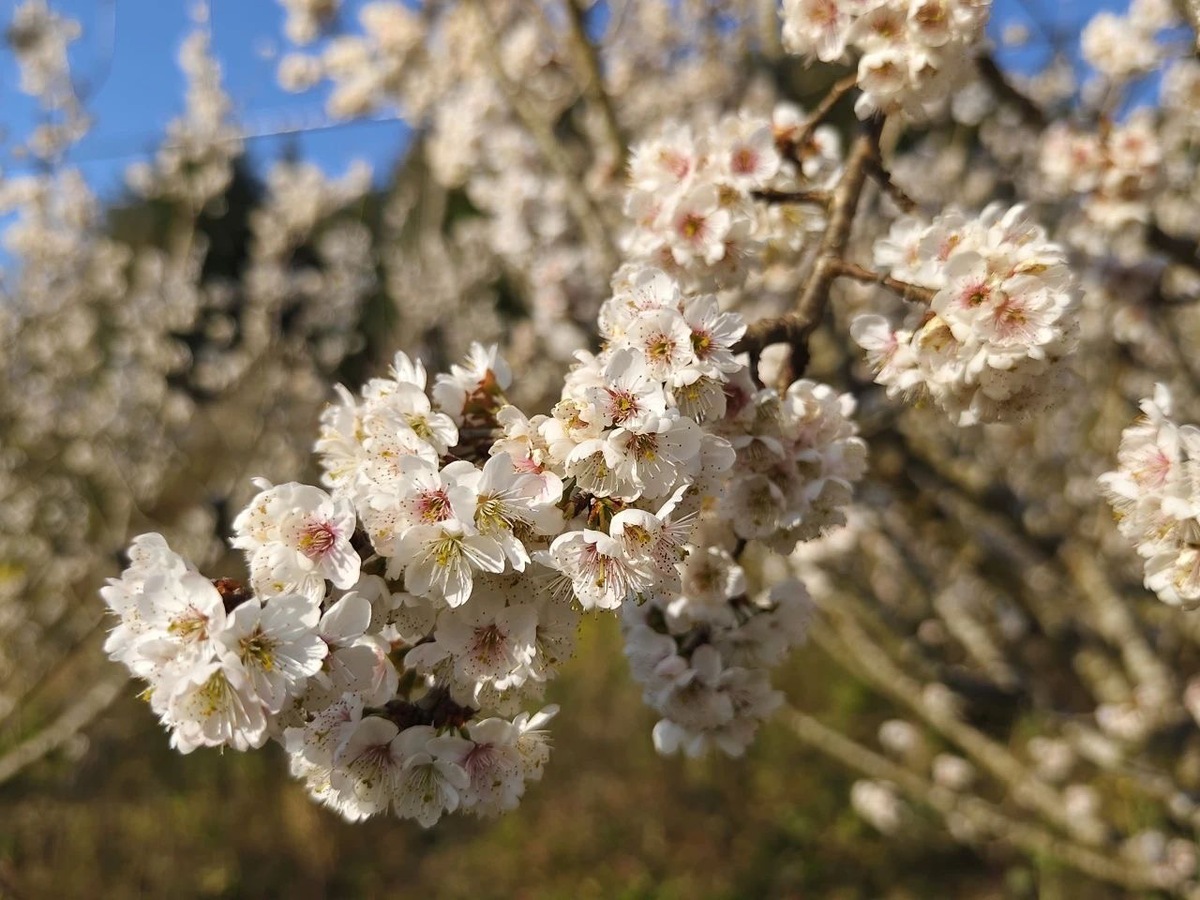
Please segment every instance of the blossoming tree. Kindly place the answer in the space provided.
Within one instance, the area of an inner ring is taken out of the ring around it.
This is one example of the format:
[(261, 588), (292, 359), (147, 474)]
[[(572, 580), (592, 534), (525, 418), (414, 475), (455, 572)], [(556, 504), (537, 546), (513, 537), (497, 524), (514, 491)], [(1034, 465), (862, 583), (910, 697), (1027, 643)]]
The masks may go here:
[[(618, 617), (630, 670), (658, 719), (651, 738), (659, 753), (743, 755), (768, 719), (859, 773), (850, 801), (880, 831), (899, 832), (922, 809), (963, 843), (1003, 842), (1120, 886), (1197, 896), (1195, 762), (1200, 755), (1197, 604), (1200, 600), (1200, 449), (1193, 340), (1200, 267), (1195, 209), (1200, 85), (1191, 8), (1150, 0), (1092, 18), (1079, 40), (1091, 77), (1077, 85), (1062, 55), (1026, 75), (1004, 71), (987, 39), (989, 0), (809, 0), (657, 3), (371, 2), (340, 18), (337, 1), (283, 0), (293, 50), (278, 61), (280, 83), (297, 92), (325, 85), (332, 117), (396, 110), (419, 132), (409, 165), (425, 165), (438, 202), (397, 193), (379, 238), (337, 215), (369, 188), (360, 174), (335, 182), (296, 163), (277, 167), (251, 225), (252, 263), (232, 285), (206, 282), (200, 216), (229, 186), (238, 144), (201, 19), (183, 51), (190, 103), (157, 158), (129, 173), (134, 188), (184, 211), (162, 248), (127, 247), (100, 234), (68, 168), (4, 186), (20, 218), (8, 238), (24, 255), (10, 329), (28, 338), (71, 324), (79, 349), (104, 348), (63, 372), (22, 342), (1, 361), (42, 393), (70, 383), (81, 406), (120, 396), (125, 405), (56, 438), (72, 449), (95, 434), (122, 436), (110, 469), (64, 459), (63, 491), (80, 496), (75, 476), (138, 466), (138, 497), (162, 496), (171, 466), (162, 442), (203, 440), (204, 427), (159, 413), (254, 387), (297, 383), (296, 404), (328, 398), (315, 432), (282, 446), (247, 436), (237, 474), (258, 475), (228, 527), (245, 574), (208, 578), (158, 529), (134, 537), (125, 570), (99, 591), (111, 614), (105, 651), (130, 670), (179, 751), (280, 745), (313, 799), (352, 821), (389, 813), (430, 826), (450, 812), (492, 816), (512, 810), (547, 767), (555, 706), (544, 699), (586, 614)], [(770, 671), (807, 642), (895, 706), (874, 747), (789, 705)], [(29, 147), (54, 162), (87, 125), (64, 73), (71, 23), (27, 0), (12, 31), (28, 85), (56, 115)], [(404, 319), (407, 344), (359, 388), (313, 386), (356, 349), (354, 319), (378, 281)], [(16, 435), (45, 422), (46, 406), (21, 397), (2, 409)], [(99, 309), (128, 318), (128, 341), (100, 335)], [(320, 267), (304, 271), (294, 252), (319, 229)], [(304, 484), (295, 446), (313, 441), (319, 476)], [(1153, 828), (1119, 812), (1117, 795), (1154, 810)], [(173, 360), (178, 331), (202, 334), (188, 361)], [(198, 553), (212, 555), (210, 519), (191, 529)], [(136, 372), (134, 392), (98, 380), (97, 373)], [(10, 495), (31, 490), (13, 453)], [(1130, 99), (1149, 87), (1155, 102), (1129, 113)]]

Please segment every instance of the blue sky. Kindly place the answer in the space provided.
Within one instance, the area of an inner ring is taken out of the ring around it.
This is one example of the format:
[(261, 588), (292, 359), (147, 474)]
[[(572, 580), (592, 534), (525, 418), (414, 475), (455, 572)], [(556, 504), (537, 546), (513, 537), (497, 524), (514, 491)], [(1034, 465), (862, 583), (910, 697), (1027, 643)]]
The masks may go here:
[[(88, 107), (96, 120), (93, 130), (72, 153), (71, 161), (80, 167), (94, 187), (109, 198), (121, 190), (124, 167), (152, 150), (167, 121), (181, 110), (184, 82), (175, 60), (178, 45), (188, 29), (189, 0), (50, 0), (51, 6), (81, 21), (85, 34), (74, 46), (72, 59), (78, 85), (86, 92)], [(282, 36), (283, 11), (275, 0), (210, 0), (215, 51), (224, 68), (226, 89), (234, 100), (236, 118), (250, 134), (299, 130), (298, 135), (256, 138), (248, 143), (252, 158), (260, 163), (278, 156), (291, 141), (299, 144), (302, 157), (314, 160), (331, 172), (340, 172), (355, 158), (365, 159), (382, 173), (405, 146), (406, 128), (397, 121), (361, 123), (320, 130), (307, 128), (325, 122), (321, 92), (293, 96), (276, 87), (274, 56), (288, 48)], [(996, 0), (992, 30), (997, 34), (1006, 22), (1028, 20), (1027, 9), (1038, 9), (1052, 26), (1074, 34), (1097, 8), (1125, 9), (1128, 0)], [(34, 105), (16, 91), (16, 64), (7, 53), (0, 60), (0, 124), (8, 134), (22, 135), (36, 118)], [(1036, 45), (1024, 50), (1001, 52), (1001, 61), (1021, 68), (1044, 57)], [(6, 144), (0, 146), (0, 166), (18, 172), (24, 164), (13, 159)], [(0, 0), (0, 22), (9, 22), (17, 0)], [(346, 17), (351, 17), (364, 0), (346, 0)]]
[[(167, 122), (182, 110), (185, 82), (176, 60), (179, 43), (188, 32), (190, 0), (50, 0), (51, 7), (81, 21), (84, 34), (72, 49), (73, 72), (95, 122), (92, 130), (69, 157), (104, 195), (111, 196), (121, 188), (125, 166), (153, 150)], [(289, 49), (282, 36), (283, 10), (274, 0), (210, 0), (214, 51), (223, 66), (225, 88), (233, 100), (236, 118), (249, 133), (296, 131), (292, 135), (256, 138), (247, 145), (258, 163), (278, 156), (291, 141), (299, 144), (302, 157), (314, 159), (331, 172), (343, 171), (352, 159), (365, 159), (382, 172), (403, 149), (407, 131), (400, 121), (368, 122), (323, 129), (311, 127), (327, 124), (321, 92), (293, 96), (277, 87), (274, 56)], [(0, 60), (0, 122), (7, 133), (24, 134), (37, 115), (34, 104), (18, 92), (16, 62), (6, 54)], [(0, 23), (10, 21), (17, 0), (0, 0)], [(6, 169), (16, 171), (23, 168), (4, 145), (0, 157)], [(353, 15), (361, 0), (346, 3), (348, 14)]]

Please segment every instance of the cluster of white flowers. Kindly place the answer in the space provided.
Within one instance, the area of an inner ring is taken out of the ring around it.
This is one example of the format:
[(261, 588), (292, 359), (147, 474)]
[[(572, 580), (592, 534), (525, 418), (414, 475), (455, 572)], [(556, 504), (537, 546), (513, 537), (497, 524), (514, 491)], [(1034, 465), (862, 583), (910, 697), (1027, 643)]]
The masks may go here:
[(960, 425), (997, 421), (1046, 406), (1068, 373), (1058, 362), (1070, 351), (1076, 338), (1077, 291), (1062, 248), (1048, 240), (1045, 232), (1020, 206), (1007, 209), (995, 203), (974, 217), (949, 209), (928, 225), (910, 216), (895, 222), (887, 238), (875, 244), (875, 263), (899, 280), (934, 292), (927, 308), (920, 304), (897, 330), (882, 315), (860, 315), (851, 326), (852, 336), (866, 352), (879, 383), (887, 386), (890, 395), (928, 394)]
[(72, 82), (68, 55), (70, 47), (82, 34), (79, 22), (52, 10), (44, 0), (25, 0), (15, 8), (5, 36), (20, 72), (18, 88), (24, 93), (37, 98), (43, 111), (48, 114), (32, 131), (23, 149), (42, 159), (53, 159), (85, 134), (90, 122)]
[(626, 650), (634, 677), (645, 687), (645, 701), (663, 716), (653, 731), (659, 752), (699, 754), (714, 746), (734, 756), (742, 752), (754, 736), (759, 721), (771, 713), (783, 698), (771, 688), (767, 672), (782, 660), (790, 648), (803, 641), (812, 607), (805, 587), (796, 580), (783, 580), (758, 597), (749, 596), (746, 575), (735, 557), (738, 547), (755, 539), (780, 554), (790, 553), (799, 540), (811, 539), (844, 520), (842, 509), (866, 466), (866, 449), (849, 417), (854, 407), (852, 398), (808, 380), (794, 382), (783, 396), (742, 381), (729, 385), (730, 403), (720, 427), (737, 454), (718, 501), (702, 506), (689, 544), (684, 545), (668, 590), (655, 592), (644, 605), (624, 607)]
[[(389, 94), (400, 90), (409, 54), (419, 50), (426, 33), (419, 14), (403, 4), (395, 2), (368, 2), (358, 10), (358, 19), (363, 31), (361, 35), (340, 34), (315, 54), (290, 53), (282, 58), (278, 72), (279, 81), (286, 90), (303, 91), (326, 78), (334, 83), (327, 105), (331, 114), (340, 117), (360, 116), (370, 112), (389, 101)], [(318, 39), (323, 27), (337, 13), (338, 0), (280, 0), (288, 8), (287, 35), (294, 44), (307, 45)]]
[(1162, 58), (1162, 52), (1156, 39), (1159, 33), (1177, 23), (1178, 16), (1170, 0), (1132, 0), (1126, 16), (1109, 11), (1098, 12), (1083, 29), (1081, 36), (1081, 50), (1084, 60), (1106, 79), (1117, 81), (1148, 73), (1158, 65)]
[(242, 153), (241, 133), (228, 119), (233, 102), (223, 90), (221, 66), (211, 54), (211, 35), (207, 28), (207, 9), (201, 5), (198, 25), (183, 42), (178, 53), (178, 60), (187, 82), (185, 114), (168, 123), (166, 138), (152, 162), (137, 163), (129, 167), (126, 178), (131, 188), (146, 197), (178, 199), (191, 209), (199, 210), (223, 192), (232, 181), (234, 160)]
[(790, 554), (799, 542), (813, 539), (833, 526), (845, 524), (843, 508), (850, 500), (853, 486), (866, 470), (866, 447), (851, 417), (856, 407), (852, 394), (839, 394), (830, 386), (803, 378), (792, 383), (781, 397), (772, 389), (754, 390), (743, 372), (743, 380), (735, 388), (734, 403), (720, 429), (728, 437), (737, 454), (737, 462), (719, 508), (721, 521), (727, 529), (723, 542), (760, 540), (778, 554)]
[[(624, 244), (627, 257), (662, 268), (696, 289), (733, 286), (745, 280), (747, 267), (769, 242), (796, 242), (823, 224), (823, 213), (811, 207), (794, 207), (786, 212), (754, 200), (754, 191), (790, 191), (826, 188), (838, 171), (840, 147), (836, 131), (828, 127), (817, 128), (808, 147), (789, 148), (789, 141), (800, 127), (801, 113), (795, 106), (781, 105), (770, 119), (745, 112), (728, 115), (703, 130), (676, 123), (632, 147), (625, 212), (634, 224)], [(781, 149), (793, 149), (794, 154), (783, 155)]]
[(264, 490), (244, 515), (266, 531), (250, 552), (253, 566), (265, 555), (278, 559), (280, 571), (334, 575), (334, 585), (350, 583), (355, 589), (325, 603), (323, 581), (316, 595), (267, 591), (254, 595), (229, 580), (209, 582), (169, 549), (159, 534), (142, 535), (133, 542), (130, 568), (101, 592), (120, 622), (105, 644), (110, 654), (149, 683), (148, 700), (172, 732), (172, 744), (185, 754), (201, 746), (259, 747), (272, 736), (288, 749), (293, 773), (304, 780), (314, 797), (354, 821), (394, 807), (397, 814), (431, 826), (444, 812), (464, 808), (485, 816), (514, 807), (527, 779), (540, 777), (548, 746), (540, 727), (555, 711), (481, 720), (465, 727), (464, 737), (444, 732), (462, 727), (473, 711), (457, 705), (445, 691), (429, 690), (417, 704), (395, 700), (399, 678), (387, 655), (392, 645), (411, 635), (404, 616), (384, 618), (400, 601), (376, 575), (357, 578), (359, 558), (350, 546), (336, 502), (314, 487), (292, 484)]
[(922, 118), (938, 106), (962, 83), (972, 49), (983, 35), (991, 5), (990, 0), (783, 0), (783, 37), (785, 48), (806, 58), (832, 62), (851, 58), (857, 60), (858, 84), (863, 92), (855, 105), (859, 116), (900, 111)]
[[(511, 720), (493, 717), (468, 724), (462, 720), (460, 711), (439, 692), (430, 692), (421, 705), (388, 705), (385, 715), (365, 714), (359, 694), (348, 693), (312, 718), (305, 726), (288, 728), (284, 740), (291, 757), (292, 774), (304, 780), (313, 797), (353, 822), (393, 810), (398, 817), (414, 819), (426, 828), (436, 823), (445, 812), (466, 811), (489, 817), (516, 807), (528, 781), (540, 779), (549, 751), (549, 738), (542, 726), (558, 711), (553, 706), (533, 715), (522, 713)], [(448, 718), (440, 707), (448, 706), (452, 711)]]
[(1132, 115), (1125, 121), (1101, 132), (1078, 129), (1066, 123), (1054, 123), (1043, 134), (1039, 162), (1048, 190), (1059, 196), (1075, 193), (1083, 196), (1083, 212), (1091, 222), (1107, 230), (1116, 230), (1134, 223), (1145, 223), (1150, 217), (1150, 201), (1159, 182), (1163, 154), (1159, 139), (1150, 116), (1143, 112)]
[(370, 380), (357, 398), (344, 389), (324, 414), (317, 448), (326, 488), (258, 481), (260, 492), (234, 521), (233, 546), (245, 551), (250, 585), (203, 578), (153, 534), (135, 540), (130, 568), (103, 593), (120, 622), (107, 643), (110, 654), (150, 683), (149, 699), (181, 750), (221, 744), (243, 749), (279, 739), (315, 798), (354, 820), (390, 809), (427, 825), (459, 807), (485, 815), (511, 809), (545, 762), (548, 746), (540, 726), (550, 715), (521, 713), (571, 653), (580, 610), (625, 610), (630, 658), (652, 704), (666, 716), (654, 732), (657, 748), (741, 752), (779, 700), (765, 675), (803, 635), (810, 604), (799, 582), (780, 583), (754, 601), (734, 555), (752, 539), (783, 553), (835, 523), (865, 467), (865, 446), (855, 435), (850, 398), (810, 381), (798, 381), (783, 394), (755, 389), (733, 347), (746, 327), (711, 296), (689, 296), (659, 270), (625, 267), (599, 317), (604, 344), (599, 354), (580, 353), (551, 415), (529, 418), (505, 400), (513, 374), (495, 350), (476, 345), (467, 360), (429, 384), (423, 365), (398, 352), (387, 378)]
[(201, 746), (228, 745), (240, 750), (263, 745), (268, 735), (268, 716), (280, 713), (286, 703), (304, 691), (309, 678), (319, 673), (330, 648), (317, 633), (321, 615), (318, 598), (282, 592), (265, 602), (204, 578), (169, 548), (160, 534), (145, 534), (135, 539), (129, 552), (131, 563), (119, 580), (113, 579), (100, 593), (120, 622), (105, 642), (108, 653), (150, 684), (146, 694), (154, 710), (172, 731), (172, 744), (185, 754)]
[(1122, 432), (1117, 469), (1100, 476), (1100, 484), (1113, 509), (1120, 532), (1135, 545), (1138, 554), (1145, 559), (1145, 586), (1168, 604), (1190, 608), (1200, 605), (1200, 430), (1191, 425), (1180, 426), (1171, 420), (1172, 398), (1166, 386), (1159, 384), (1153, 397), (1141, 403), (1142, 416)]
[(812, 608), (807, 592), (798, 580), (779, 583), (757, 599), (747, 596), (745, 574), (728, 551), (712, 545), (704, 548), (691, 547), (680, 567), (680, 586), (667, 603), (657, 599), (642, 606), (627, 606), (624, 611), (625, 650), (634, 678), (644, 686), (646, 702), (663, 717), (654, 727), (653, 742), (660, 753), (671, 754), (681, 750), (693, 757), (715, 747), (730, 755), (739, 756), (754, 738), (758, 724), (780, 705), (784, 697), (771, 687), (768, 670), (781, 662), (791, 648), (803, 642)]
[[(461, 808), (488, 815), (514, 806), (527, 779), (539, 777), (548, 747), (540, 727), (554, 712), (481, 720), (466, 727), (465, 738), (443, 733), (464, 726), (475, 710), (456, 703), (446, 689), (428, 689), (417, 703), (398, 699), (399, 676), (387, 653), (428, 639), (426, 610), (405, 607), (416, 599), (402, 592), (393, 594), (380, 576), (359, 574), (360, 558), (351, 545), (354, 516), (348, 505), (309, 485), (290, 484), (265, 488), (238, 519), (236, 544), (247, 549), (256, 594), (229, 579), (210, 582), (172, 551), (157, 533), (136, 538), (130, 551), (131, 565), (119, 580), (112, 580), (101, 594), (120, 621), (105, 645), (111, 656), (149, 683), (148, 700), (172, 733), (172, 745), (185, 753), (201, 746), (260, 747), (271, 736), (288, 748), (293, 774), (304, 779), (314, 797), (355, 821), (394, 806), (397, 814), (431, 825), (444, 812)], [(460, 664), (493, 665), (504, 649), (502, 631), (519, 616), (511, 614), (466, 629), (459, 639)], [(324, 575), (339, 589), (327, 597)], [(432, 638), (446, 641), (440, 623)], [(259, 583), (265, 570), (271, 582)]]

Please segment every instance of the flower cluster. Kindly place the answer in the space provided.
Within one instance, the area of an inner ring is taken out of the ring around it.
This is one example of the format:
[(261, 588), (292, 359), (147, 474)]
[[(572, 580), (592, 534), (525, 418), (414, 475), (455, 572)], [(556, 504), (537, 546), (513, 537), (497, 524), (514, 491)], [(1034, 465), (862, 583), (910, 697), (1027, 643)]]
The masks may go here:
[(487, 817), (516, 807), (528, 781), (540, 779), (549, 751), (549, 739), (542, 727), (557, 711), (552, 706), (535, 715), (523, 713), (511, 720), (492, 717), (468, 724), (463, 717), (471, 712), (456, 706), (443, 691), (430, 691), (419, 704), (389, 703), (381, 709), (364, 709), (360, 694), (347, 693), (311, 718), (305, 725), (286, 729), (284, 739), (294, 776), (304, 779), (312, 797), (354, 822), (391, 810), (400, 818), (411, 818), (427, 828), (437, 822), (443, 813), (464, 810)]
[(1082, 131), (1064, 123), (1056, 123), (1048, 128), (1043, 136), (1039, 162), (1048, 189), (1060, 197), (1071, 193), (1083, 195), (1083, 212), (1091, 222), (1109, 231), (1149, 220), (1151, 212), (1149, 202), (1159, 182), (1163, 151), (1150, 118), (1143, 114), (1134, 114), (1129, 119), (1102, 132)]
[(745, 383), (731, 384), (732, 402), (720, 427), (736, 451), (736, 464), (726, 481), (720, 501), (702, 510), (689, 544), (685, 545), (668, 592), (659, 592), (642, 606), (626, 605), (623, 619), (627, 653), (634, 677), (644, 686), (646, 702), (663, 716), (653, 731), (659, 752), (698, 754), (714, 746), (732, 755), (739, 755), (753, 738), (758, 722), (774, 710), (782, 698), (771, 688), (767, 672), (804, 639), (812, 603), (800, 582), (785, 579), (757, 598), (749, 595), (746, 575), (734, 556), (737, 547), (755, 539), (780, 554), (790, 553), (798, 541), (812, 538), (844, 520), (841, 510), (865, 469), (866, 449), (849, 417), (854, 405), (850, 395), (837, 395), (830, 387), (802, 379), (791, 385), (784, 396)]
[[(400, 88), (410, 53), (418, 51), (425, 34), (420, 15), (404, 4), (392, 2), (370, 2), (362, 5), (356, 16), (363, 30), (362, 36), (341, 32), (317, 53), (288, 53), (279, 62), (278, 77), (283, 88), (292, 91), (308, 90), (326, 77), (334, 83), (326, 105), (329, 112), (338, 117), (362, 116), (381, 106), (388, 91)], [(301, 47), (314, 43), (338, 16), (340, 0), (279, 0), (287, 9), (285, 32), (289, 40)]]
[(1169, 390), (1160, 383), (1153, 397), (1141, 402), (1142, 417), (1123, 431), (1118, 452), (1118, 468), (1099, 477), (1100, 485), (1114, 511), (1119, 529), (1145, 560), (1145, 586), (1166, 603), (1190, 608), (1200, 605), (1200, 430), (1191, 425), (1180, 426), (1171, 420), (1172, 400)]
[(46, 160), (56, 159), (85, 134), (89, 126), (89, 118), (77, 94), (72, 80), (69, 61), (70, 45), (81, 37), (82, 31), (78, 21), (57, 12), (43, 0), (25, 0), (14, 8), (6, 33), (7, 43), (19, 70), (18, 90), (37, 99), (42, 110), (48, 114), (32, 131), (23, 148), (36, 157)]
[(1082, 30), (1080, 47), (1084, 60), (1106, 79), (1117, 81), (1143, 75), (1156, 67), (1163, 56), (1156, 39), (1160, 31), (1177, 24), (1177, 14), (1171, 3), (1166, 0), (1133, 0), (1125, 16), (1109, 11), (1098, 12)]
[(692, 549), (680, 567), (680, 591), (667, 602), (657, 600), (641, 606), (626, 606), (623, 618), (625, 649), (634, 678), (643, 685), (645, 701), (662, 716), (652, 734), (658, 752), (668, 754), (681, 750), (695, 757), (715, 746), (733, 757), (741, 754), (753, 739), (759, 722), (778, 708), (784, 697), (772, 688), (767, 671), (781, 662), (791, 648), (804, 640), (812, 609), (807, 592), (797, 580), (782, 582), (757, 598), (748, 597), (745, 573), (726, 550), (713, 546)]
[(857, 58), (858, 83), (862, 93), (855, 106), (859, 116), (900, 111), (922, 118), (942, 103), (961, 82), (973, 46), (980, 40), (990, 11), (990, 0), (783, 0), (783, 40), (788, 51), (829, 63), (851, 57)]
[(422, 364), (398, 352), (389, 373), (326, 408), (316, 446), (326, 488), (256, 481), (260, 491), (234, 521), (233, 546), (245, 552), (250, 584), (204, 579), (155, 534), (135, 540), (129, 569), (103, 591), (120, 622), (108, 640), (110, 654), (150, 683), (149, 700), (183, 751), (202, 746), (259, 747), (271, 736), (284, 744), (313, 797), (354, 821), (389, 809), (427, 825), (458, 808), (489, 815), (512, 808), (546, 761), (548, 741), (540, 727), (553, 712), (523, 713), (571, 652), (581, 610), (624, 610), (635, 675), (647, 685), (647, 699), (666, 716), (654, 733), (659, 750), (718, 748), (739, 754), (778, 701), (765, 672), (802, 638), (809, 604), (803, 586), (790, 581), (753, 600), (732, 549), (753, 540), (782, 553), (835, 523), (865, 465), (865, 448), (848, 416), (854, 404), (821, 384), (799, 380), (782, 395), (754, 387), (733, 348), (746, 329), (739, 316), (721, 311), (714, 296), (689, 296), (659, 270), (625, 267), (599, 317), (604, 343), (598, 354), (580, 353), (551, 414), (529, 417), (506, 401), (513, 374), (495, 349), (476, 345), (464, 363), (430, 381)]
[(119, 624), (109, 635), (105, 650), (150, 684), (147, 693), (152, 707), (172, 733), (171, 744), (186, 754), (201, 746), (228, 745), (240, 750), (261, 746), (268, 738), (268, 719), (305, 690), (309, 678), (319, 673), (330, 649), (317, 631), (322, 618), (318, 599), (292, 593), (280, 593), (265, 603), (221, 582), (215, 584), (199, 574), (156, 533), (136, 537), (129, 552), (131, 563), (119, 580), (113, 579), (100, 591), (110, 610), (119, 617)]
[(833, 526), (844, 524), (843, 508), (850, 500), (853, 486), (866, 470), (866, 447), (851, 417), (856, 407), (852, 394), (839, 394), (830, 386), (806, 379), (794, 381), (780, 397), (773, 389), (754, 390), (743, 380), (737, 408), (731, 409), (721, 429), (737, 452), (737, 462), (720, 505), (721, 520), (729, 527), (724, 540), (761, 540), (778, 554), (790, 554), (799, 542), (813, 539)]
[(745, 279), (747, 265), (764, 250), (768, 241), (780, 242), (821, 226), (822, 216), (804, 208), (801, 220), (787, 221), (784, 213), (755, 201), (754, 192), (766, 190), (784, 191), (826, 187), (840, 164), (837, 133), (827, 126), (817, 129), (808, 147), (798, 149), (802, 163), (780, 153), (799, 126), (800, 114), (797, 108), (781, 104), (771, 119), (741, 112), (702, 129), (676, 123), (632, 147), (625, 212), (634, 224), (626, 239), (626, 255), (668, 271), (689, 285), (707, 290), (717, 286), (732, 286)]
[[(291, 484), (265, 488), (239, 519), (235, 544), (245, 545), (253, 574), (272, 561), (278, 579), (253, 593), (229, 578), (212, 582), (197, 573), (156, 534), (139, 536), (130, 549), (131, 566), (101, 592), (119, 622), (106, 643), (108, 653), (150, 684), (146, 696), (172, 734), (172, 745), (185, 753), (202, 746), (260, 747), (272, 736), (289, 750), (292, 772), (305, 781), (313, 797), (354, 821), (394, 807), (398, 814), (432, 825), (443, 812), (463, 808), (486, 816), (515, 806), (527, 780), (539, 777), (549, 748), (541, 726), (555, 711), (467, 722), (476, 711), (455, 702), (446, 688), (429, 689), (414, 703), (398, 698), (399, 676), (387, 653), (425, 640), (431, 621), (408, 594), (391, 592), (382, 577), (358, 574), (360, 558), (349, 545), (340, 503), (315, 487)], [(470, 653), (489, 661), (503, 649), (493, 622), (468, 630), (458, 649), (464, 666)], [(335, 584), (354, 587), (326, 597), (324, 574)], [(287, 592), (289, 578), (299, 579), (310, 595)], [(439, 626), (431, 634), (443, 642), (453, 637)], [(447, 732), (465, 726), (464, 737)]]
[(1064, 253), (1019, 206), (1007, 210), (995, 203), (974, 218), (953, 210), (941, 214), (929, 225), (909, 216), (894, 223), (888, 238), (876, 244), (875, 263), (898, 279), (933, 292), (928, 308), (918, 308), (898, 330), (880, 315), (860, 315), (851, 326), (852, 336), (866, 352), (878, 381), (893, 395), (928, 393), (960, 426), (1005, 419), (1046, 405), (1066, 372), (1056, 363), (1069, 352), (1075, 339), (1077, 295)]

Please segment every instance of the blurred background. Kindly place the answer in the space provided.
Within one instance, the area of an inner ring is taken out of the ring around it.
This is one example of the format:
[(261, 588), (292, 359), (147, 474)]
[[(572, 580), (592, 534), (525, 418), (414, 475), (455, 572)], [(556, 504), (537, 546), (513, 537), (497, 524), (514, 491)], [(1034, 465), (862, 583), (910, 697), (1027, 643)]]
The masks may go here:
[[(620, 214), (619, 166), (586, 140), (604, 129), (579, 108), (570, 50), (538, 38), (538, 16), (507, 2), (495, 6), (504, 28), (500, 76), (474, 66), (460, 44), (391, 36), (405, 47), (396, 69), (358, 86), (349, 59), (388, 48), (351, 46), (365, 2), (122, 0), (0, 2), (9, 47), (0, 59), (0, 727), (0, 897), (550, 897), (1101, 898), (1126, 895), (1044, 860), (985, 843), (970, 850), (918, 818), (886, 837), (849, 807), (853, 776), (770, 723), (743, 759), (664, 760), (651, 747), (653, 718), (627, 674), (615, 620), (586, 618), (578, 653), (548, 695), (562, 705), (550, 767), (516, 812), (498, 821), (446, 820), (430, 831), (386, 818), (351, 826), (309, 801), (280, 752), (176, 754), (125, 676), (100, 650), (107, 625), (97, 591), (133, 535), (154, 529), (213, 576), (239, 572), (222, 540), (258, 474), (277, 482), (316, 476), (308, 452), (333, 383), (351, 386), (383, 370), (397, 348), (421, 355), (435, 372), (460, 357), (472, 340), (501, 341), (520, 375), (516, 396), (530, 412), (545, 410), (573, 350), (588, 345), (588, 320), (607, 292), (606, 262), (571, 216), (571, 189), (530, 161), (529, 121), (497, 107), (486, 85), (523, 83), (609, 222)], [(606, 52), (627, 133), (697, 109), (769, 105), (780, 94), (815, 103), (839, 73), (781, 62), (756, 35), (772, 3), (611, 1), (589, 5), (584, 27)], [(1054, 70), (1070, 96), (1086, 78), (1077, 35), (1099, 8), (1125, 9), (1122, 0), (999, 0), (990, 26), (996, 60), (1015, 80)], [(868, 742), (895, 709), (815, 647), (801, 650), (776, 680), (794, 706)], [(1122, 109), (1157, 102), (1158, 76), (1147, 77), (1126, 94)], [(781, 276), (749, 310), (785, 303), (794, 283)], [(1158, 814), (1117, 796), (1124, 822), (1153, 824)], [(847, 375), (851, 365), (828, 346), (819, 362)], [(1118, 406), (1104, 426), (1114, 436), (1129, 409)], [(408, 3), (416, 15), (445, 4)], [(880, 479), (896, 466), (885, 448)]]

